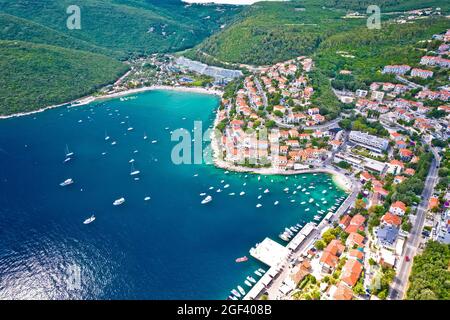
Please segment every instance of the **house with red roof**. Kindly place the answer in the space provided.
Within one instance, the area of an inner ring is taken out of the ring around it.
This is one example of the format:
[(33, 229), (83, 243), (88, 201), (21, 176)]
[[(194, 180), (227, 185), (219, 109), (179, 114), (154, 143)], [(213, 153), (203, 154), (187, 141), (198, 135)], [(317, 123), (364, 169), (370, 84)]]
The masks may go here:
[(341, 280), (349, 286), (352, 287), (356, 284), (362, 272), (363, 268), (363, 267), (362, 263), (357, 260), (353, 259), (349, 259), (345, 264), (342, 269), (341, 276)]
[(340, 240), (333, 239), (327, 246), (324, 250), (320, 259), (319, 264), (321, 265), (324, 272), (331, 273), (336, 267), (338, 263), (339, 259), (339, 257), (343, 252), (345, 250), (345, 246), (342, 244)]
[(403, 176), (398, 175), (394, 177), (394, 181), (393, 182), (394, 184), (398, 184), (404, 182), (407, 178), (404, 176)]
[(356, 245), (358, 247), (363, 247), (364, 245), (364, 237), (358, 233), (350, 233), (346, 241), (346, 246), (350, 248), (352, 248)]
[(406, 213), (406, 204), (401, 201), (397, 201), (391, 205), (389, 209), (389, 213), (390, 212), (397, 215), (402, 216)]
[(327, 292), (327, 295), (330, 299), (335, 300), (352, 300), (353, 298), (353, 292), (351, 288), (347, 286), (344, 282), (340, 282), (335, 287), (334, 285), (329, 288)]
[(349, 224), (345, 230), (345, 232), (350, 234), (364, 229), (363, 226), (363, 225), (365, 221), (365, 217), (359, 214), (356, 214), (351, 220)]
[(351, 219), (352, 218), (348, 215), (343, 215), (345, 216), (342, 216), (339, 222), (339, 227), (341, 227), (344, 231), (350, 223)]
[(414, 155), (412, 151), (408, 149), (403, 148), (399, 150), (399, 153), (400, 157), (403, 161), (407, 161), (411, 160), (412, 156)]
[(401, 173), (404, 168), (404, 166), (403, 162), (396, 160), (392, 160), (387, 164), (388, 166), (387, 173), (390, 173), (395, 175)]
[(439, 206), (439, 201), (438, 197), (434, 196), (430, 197), (428, 206), (428, 210), (430, 210), (435, 208)]
[(382, 224), (388, 226), (398, 227), (401, 225), (402, 221), (401, 217), (391, 213), (392, 212), (387, 212), (382, 216), (381, 221)]

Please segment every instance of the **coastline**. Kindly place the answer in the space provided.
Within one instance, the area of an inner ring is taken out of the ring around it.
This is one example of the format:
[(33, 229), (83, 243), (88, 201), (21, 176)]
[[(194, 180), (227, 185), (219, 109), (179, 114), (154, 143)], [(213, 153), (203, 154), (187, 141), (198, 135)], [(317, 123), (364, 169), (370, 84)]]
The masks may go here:
[(62, 106), (75, 107), (83, 106), (96, 101), (112, 99), (116, 98), (144, 92), (148, 91), (165, 90), (169, 91), (188, 92), (203, 94), (216, 95), (220, 97), (223, 95), (223, 92), (219, 90), (209, 89), (200, 87), (172, 86), (156, 85), (154, 86), (144, 87), (123, 91), (101, 96), (90, 96), (79, 98), (79, 99), (55, 105), (48, 106), (35, 110), (26, 112), (22, 112), (10, 115), (0, 116), (0, 120), (18, 117), (27, 116), (39, 113), (52, 109), (62, 107)]

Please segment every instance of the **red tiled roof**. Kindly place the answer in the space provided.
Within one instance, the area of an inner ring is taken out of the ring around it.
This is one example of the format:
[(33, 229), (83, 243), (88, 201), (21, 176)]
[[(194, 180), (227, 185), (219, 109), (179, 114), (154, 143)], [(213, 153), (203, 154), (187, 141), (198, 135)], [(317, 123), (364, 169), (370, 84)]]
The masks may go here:
[(398, 208), (402, 210), (402, 211), (406, 211), (406, 204), (400, 201), (397, 201), (390, 206), (393, 208)]
[(397, 226), (401, 225), (402, 221), (402, 219), (398, 216), (389, 212), (386, 213), (386, 214), (382, 216), (381, 220), (385, 223), (391, 225)]
[(345, 264), (342, 270), (341, 276), (341, 280), (351, 287), (355, 285), (359, 278), (363, 268), (362, 264), (358, 261), (353, 259), (349, 259)]

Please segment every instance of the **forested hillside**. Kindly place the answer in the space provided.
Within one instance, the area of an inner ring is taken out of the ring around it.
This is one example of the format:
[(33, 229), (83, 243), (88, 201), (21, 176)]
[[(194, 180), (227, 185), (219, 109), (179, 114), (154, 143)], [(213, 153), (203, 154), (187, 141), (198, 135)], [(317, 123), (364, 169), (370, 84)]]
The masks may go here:
[(39, 44), (33, 44), (26, 42), (0, 40), (0, 109), (2, 115), (29, 111), (75, 99), (88, 94), (101, 87), (112, 82), (128, 68), (123, 63), (108, 57), (87, 52)]
[(450, 300), (450, 273), (449, 269), (450, 265), (450, 245), (442, 244), (430, 240), (427, 244), (426, 248), (423, 253), (415, 257), (409, 281), (410, 283), (407, 293), (407, 299), (414, 300), (434, 300), (438, 299), (443, 300)]
[[(67, 7), (75, 3), (68, 0), (0, 0), (0, 42), (0, 54), (1, 58), (0, 79), (2, 85), (0, 99), (0, 115), (33, 110), (52, 104), (62, 103), (90, 93), (100, 86), (113, 81), (128, 68), (120, 62), (134, 56), (145, 55), (157, 52), (172, 52), (191, 47), (219, 29), (221, 25), (229, 23), (235, 14), (241, 11), (241, 7), (186, 5), (178, 1), (138, 0), (81, 0), (76, 2), (81, 12), (81, 30), (70, 30), (67, 26)], [(7, 41), (21, 41), (16, 43)]]

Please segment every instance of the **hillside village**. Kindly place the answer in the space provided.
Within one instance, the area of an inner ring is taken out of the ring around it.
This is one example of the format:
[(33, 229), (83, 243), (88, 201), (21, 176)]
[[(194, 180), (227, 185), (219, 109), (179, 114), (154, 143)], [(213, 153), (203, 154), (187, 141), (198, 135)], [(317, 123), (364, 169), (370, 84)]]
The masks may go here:
[[(362, 186), (354, 204), (311, 245), (284, 265), (285, 279), (274, 280), (280, 289), (274, 292), (269, 283), (268, 298), (273, 299), (334, 299), (341, 300), (398, 298), (398, 293), (390, 287), (397, 273), (401, 275), (400, 266), (411, 263), (405, 248), (414, 225), (418, 225), (418, 251), (422, 250), (429, 239), (450, 244), (448, 173), (448, 143), (450, 109), (449, 104), (449, 55), (450, 29), (444, 34), (433, 36), (442, 42), (435, 56), (424, 55), (418, 63), (422, 68), (405, 65), (387, 65), (379, 72), (396, 76), (396, 82), (373, 82), (368, 90), (359, 89), (352, 93), (335, 92), (340, 100), (355, 105), (351, 113), (346, 112), (338, 123), (327, 125), (327, 119), (310, 103), (314, 91), (309, 84), (308, 72), (314, 67), (313, 61), (304, 56), (268, 67), (245, 77), (242, 83), (235, 84), (235, 91), (224, 96), (218, 112), (216, 124), (221, 133), (221, 141), (224, 159), (233, 165), (251, 168), (270, 167), (280, 172), (334, 166), (356, 178)], [(426, 80), (432, 81), (435, 74), (445, 74), (445, 83), (437, 90), (429, 90)], [(440, 180), (425, 181), (429, 170), (438, 171), (430, 152), (444, 165), (439, 172)], [(423, 211), (424, 223), (419, 225)]]

